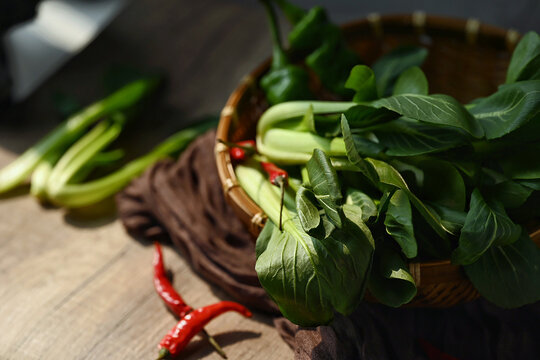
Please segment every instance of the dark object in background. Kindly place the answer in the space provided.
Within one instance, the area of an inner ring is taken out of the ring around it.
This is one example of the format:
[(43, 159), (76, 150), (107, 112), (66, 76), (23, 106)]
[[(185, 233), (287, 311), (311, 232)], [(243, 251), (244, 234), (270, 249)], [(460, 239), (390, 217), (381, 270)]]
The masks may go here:
[(8, 71), (4, 53), (3, 46), (0, 45), (0, 109), (4, 107), (7, 102), (9, 98), (10, 89), (11, 85)]
[[(3, 37), (8, 29), (17, 24), (30, 19), (34, 17), (36, 12), (36, 7), (40, 0), (0, 0), (0, 41)], [(0, 43), (0, 109), (8, 103), (11, 84), (2, 40)]]
[(34, 17), (36, 12), (36, 7), (40, 0), (0, 0), (0, 33), (4, 33), (8, 29), (14, 25)]

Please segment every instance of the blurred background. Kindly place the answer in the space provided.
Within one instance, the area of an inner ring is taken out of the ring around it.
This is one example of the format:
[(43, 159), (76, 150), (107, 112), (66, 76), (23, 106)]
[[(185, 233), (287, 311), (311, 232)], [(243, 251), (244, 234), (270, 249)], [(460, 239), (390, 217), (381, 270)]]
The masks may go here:
[[(263, 11), (256, 0), (162, 0), (154, 1), (128, 0), (0, 0), (0, 27), (3, 43), (0, 59), (0, 97), (5, 104), (10, 100), (20, 102), (27, 98), (71, 59), (85, 49), (105, 30), (101, 38), (73, 63), (79, 64), (62, 70), (62, 79), (52, 80), (52, 87), (64, 87), (78, 95), (86, 92), (79, 89), (82, 85), (91, 93), (94, 86), (90, 80), (100, 75), (106, 65), (114, 63), (128, 63), (134, 66), (163, 68), (170, 78), (173, 91), (167, 94), (175, 104), (182, 107), (190, 114), (218, 110), (241, 77), (270, 54), (269, 34)], [(371, 13), (409, 13), (419, 10), (432, 14), (477, 19), (484, 23), (525, 32), (531, 30), (540, 31), (540, 0), (456, 0), (452, 1), (392, 0), (365, 1), (349, 0), (316, 1), (308, 0), (295, 0), (294, 3), (307, 8), (316, 5), (324, 5), (334, 20), (340, 23), (363, 17)]]

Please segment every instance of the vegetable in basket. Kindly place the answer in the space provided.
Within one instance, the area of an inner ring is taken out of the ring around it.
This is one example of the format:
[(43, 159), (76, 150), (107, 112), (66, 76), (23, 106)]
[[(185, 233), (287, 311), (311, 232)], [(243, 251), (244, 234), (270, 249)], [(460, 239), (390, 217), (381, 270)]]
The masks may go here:
[(279, 192), (266, 179), (256, 161), (236, 165), (236, 175), (241, 186), (269, 217), (257, 241), (257, 272), (261, 283), (286, 317), (297, 324), (311, 326), (331, 322), (334, 311), (349, 314), (362, 299), (366, 289), (383, 304), (396, 307), (408, 303), (416, 295), (416, 286), (407, 262), (451, 258), (453, 263), (462, 265), (468, 277), (482, 296), (501, 307), (517, 307), (540, 300), (540, 250), (525, 231), (525, 223), (540, 212), (540, 161), (536, 157), (540, 135), (540, 81), (535, 67), (540, 51), (538, 34), (528, 33), (518, 44), (509, 66), (507, 82), (492, 95), (464, 105), (448, 95), (430, 94), (427, 79), (419, 67), (427, 56), (425, 49), (399, 48), (380, 59), (372, 67), (356, 65), (345, 83), (355, 93), (352, 101), (292, 101), (271, 106), (259, 119), (256, 136), (258, 157), (272, 161), (288, 170), (290, 185), (284, 194), (283, 229), (279, 230)]
[(273, 54), (271, 68), (269, 72), (261, 79), (260, 84), (265, 93), (270, 104), (275, 104), (291, 100), (308, 99), (314, 97), (308, 87), (309, 76), (305, 70), (300, 67), (290, 63), (281, 45), (281, 38), (278, 29), (277, 21), (275, 12), (269, 0), (260, 0), (264, 6), (269, 20), (273, 45)]
[(298, 54), (306, 55), (305, 63), (317, 76), (324, 87), (335, 94), (346, 98), (350, 97), (352, 93), (345, 85), (350, 69), (355, 65), (361, 62), (357, 54), (347, 46), (340, 27), (330, 21), (324, 8), (317, 6), (307, 11), (297, 7), (286, 0), (274, 0), (289, 20), (294, 26), (288, 37), (291, 51)]

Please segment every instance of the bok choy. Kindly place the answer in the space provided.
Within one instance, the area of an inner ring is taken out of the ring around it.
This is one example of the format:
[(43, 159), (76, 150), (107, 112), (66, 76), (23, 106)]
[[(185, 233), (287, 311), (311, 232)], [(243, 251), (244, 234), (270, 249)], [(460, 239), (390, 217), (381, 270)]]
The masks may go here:
[[(238, 182), (269, 217), (257, 241), (257, 272), (262, 285), (288, 319), (298, 324), (308, 326), (329, 323), (335, 310), (348, 315), (361, 300), (366, 289), (383, 304), (396, 307), (410, 302), (417, 293), (415, 280), (409, 271), (408, 262), (448, 259), (461, 266), (475, 287), (486, 299), (502, 307), (517, 307), (540, 300), (540, 248), (533, 243), (526, 230), (526, 223), (540, 213), (540, 162), (536, 156), (540, 139), (540, 82), (536, 69), (540, 46), (538, 34), (530, 33), (523, 37), (511, 60), (506, 83), (491, 95), (464, 105), (446, 94), (430, 94), (427, 78), (419, 67), (428, 55), (425, 49), (413, 47), (399, 48), (378, 60), (372, 67), (357, 65), (351, 69), (345, 85), (352, 93), (352, 101), (330, 101), (308, 100), (284, 102), (272, 106), (258, 119), (256, 141), (259, 157), (285, 167), (293, 175), (284, 200), (283, 231), (278, 230), (279, 195), (261, 173), (255, 162), (236, 165)], [(285, 1), (276, 1), (293, 21), (300, 25), (308, 16)]]

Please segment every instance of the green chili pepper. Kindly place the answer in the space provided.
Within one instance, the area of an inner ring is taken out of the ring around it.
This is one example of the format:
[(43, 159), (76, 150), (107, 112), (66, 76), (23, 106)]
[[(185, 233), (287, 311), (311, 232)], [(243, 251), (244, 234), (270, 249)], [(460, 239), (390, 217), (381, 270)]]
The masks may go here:
[(307, 11), (301, 20), (294, 24), (294, 27), (288, 35), (289, 44), (292, 51), (301, 53), (308, 54), (320, 47), (322, 43), (341, 36), (339, 27), (329, 21), (326, 11), (321, 6), (316, 6)]
[(290, 64), (282, 47), (275, 14), (274, 10), (268, 0), (261, 0), (262, 4), (264, 5), (269, 19), (273, 43), (273, 58), (271, 67), (268, 73), (261, 79), (260, 84), (270, 104), (272, 105), (292, 100), (303, 100), (313, 98), (312, 94), (308, 87), (309, 77), (306, 71), (300, 67)]
[(322, 7), (316, 6), (306, 12), (285, 0), (274, 0), (289, 20), (295, 26), (289, 34), (289, 41), (292, 53), (303, 55), (308, 55), (305, 62), (319, 78), (323, 86), (332, 92), (345, 98), (349, 98), (354, 94), (344, 86), (351, 69), (361, 61), (357, 54), (348, 48), (340, 28), (329, 20), (326, 12)]
[(334, 41), (327, 41), (306, 58), (306, 64), (316, 73), (324, 87), (334, 93), (348, 99), (352, 97), (353, 93), (350, 89), (346, 88), (345, 84), (350, 74), (351, 69), (361, 62), (357, 54), (351, 50), (344, 44), (343, 40), (338, 40)]

